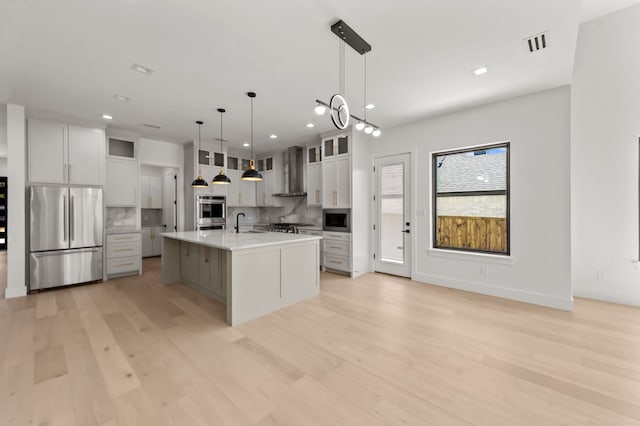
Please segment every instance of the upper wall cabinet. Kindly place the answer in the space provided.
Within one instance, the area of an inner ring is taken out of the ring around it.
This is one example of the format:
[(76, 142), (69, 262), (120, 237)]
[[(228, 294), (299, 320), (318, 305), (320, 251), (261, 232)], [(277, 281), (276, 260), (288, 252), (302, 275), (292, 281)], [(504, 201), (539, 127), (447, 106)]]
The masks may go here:
[(105, 136), (103, 130), (75, 126), (59, 123), (33, 119), (29, 119), (27, 132), (28, 140), (28, 180), (33, 183), (47, 183), (97, 185), (103, 185)]
[(138, 168), (137, 162), (134, 160), (114, 158), (107, 158), (106, 163), (105, 205), (115, 207), (133, 207), (137, 206)]

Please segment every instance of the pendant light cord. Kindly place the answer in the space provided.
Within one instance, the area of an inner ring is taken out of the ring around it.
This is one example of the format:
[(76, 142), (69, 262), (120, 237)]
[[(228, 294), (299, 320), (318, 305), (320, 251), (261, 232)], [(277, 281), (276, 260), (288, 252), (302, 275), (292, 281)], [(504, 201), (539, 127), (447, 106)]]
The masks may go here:
[(254, 161), (254, 155), (253, 138), (253, 132), (254, 134), (253, 126), (253, 100), (254, 98), (252, 96), (251, 101), (251, 161)]
[(198, 123), (198, 149), (196, 157), (198, 162), (198, 175), (201, 176), (201, 172), (200, 161), (199, 162), (200, 157), (200, 153), (201, 137), (201, 123)]
[(223, 150), (223, 131), (222, 114), (224, 113), (220, 112), (221, 117), (220, 126), (220, 137), (221, 149), (221, 153)]
[(367, 56), (365, 53), (364, 58), (364, 120), (366, 123), (367, 119)]
[(345, 54), (345, 43), (343, 39), (339, 39), (339, 93), (344, 96), (345, 94)]

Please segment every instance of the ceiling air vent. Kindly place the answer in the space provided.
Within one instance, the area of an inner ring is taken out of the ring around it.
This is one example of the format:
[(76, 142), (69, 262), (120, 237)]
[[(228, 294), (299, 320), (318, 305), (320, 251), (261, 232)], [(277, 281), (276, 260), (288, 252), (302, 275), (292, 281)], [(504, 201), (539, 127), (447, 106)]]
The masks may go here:
[(525, 48), (528, 52), (533, 53), (547, 48), (549, 43), (549, 35), (548, 31), (541, 33), (528, 37), (523, 40)]
[(142, 126), (155, 129), (160, 129), (161, 127), (162, 126), (147, 123), (143, 123)]

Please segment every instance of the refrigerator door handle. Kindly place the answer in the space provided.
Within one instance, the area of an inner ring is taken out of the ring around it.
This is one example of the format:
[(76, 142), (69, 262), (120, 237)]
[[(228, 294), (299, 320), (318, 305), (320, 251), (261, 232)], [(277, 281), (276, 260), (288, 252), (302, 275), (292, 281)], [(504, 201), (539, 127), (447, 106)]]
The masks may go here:
[(65, 195), (63, 195), (63, 241), (67, 241), (68, 237), (68, 228), (69, 222), (68, 224), (67, 204), (67, 200)]
[(74, 197), (72, 194), (70, 197), (70, 217), (69, 224), (70, 236), (70, 240), (73, 241), (75, 240), (75, 216), (74, 201)]

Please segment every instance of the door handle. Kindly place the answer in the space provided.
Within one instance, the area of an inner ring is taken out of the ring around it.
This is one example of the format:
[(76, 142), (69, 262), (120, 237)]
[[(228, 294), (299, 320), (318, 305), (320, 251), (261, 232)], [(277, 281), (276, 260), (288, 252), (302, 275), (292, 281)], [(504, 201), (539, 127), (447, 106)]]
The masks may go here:
[(408, 229), (406, 230), (404, 230), (400, 232), (409, 234), (410, 232), (410, 230)]
[(68, 221), (67, 202), (67, 198), (64, 194), (63, 197), (63, 232), (64, 236), (63, 237), (63, 241), (67, 241), (68, 239)]
[(70, 236), (70, 240), (75, 240), (75, 226), (74, 222), (75, 218), (74, 203), (74, 196), (70, 196), (70, 221), (69, 226)]

